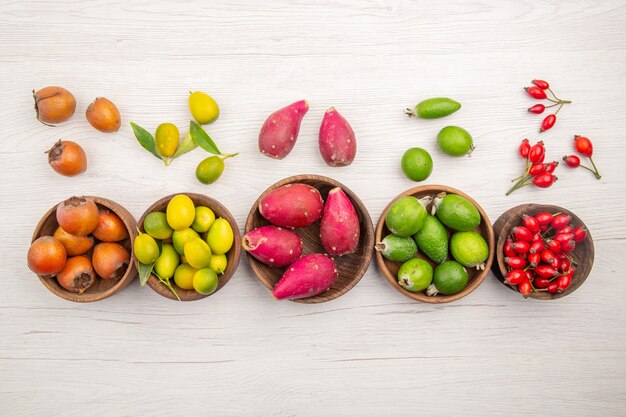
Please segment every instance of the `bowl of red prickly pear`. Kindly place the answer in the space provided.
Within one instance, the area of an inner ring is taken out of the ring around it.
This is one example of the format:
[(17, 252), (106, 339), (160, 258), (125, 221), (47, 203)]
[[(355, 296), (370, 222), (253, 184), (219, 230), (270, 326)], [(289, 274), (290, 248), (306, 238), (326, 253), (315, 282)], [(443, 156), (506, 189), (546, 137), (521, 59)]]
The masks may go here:
[(484, 280), (493, 262), (495, 250), (495, 240), (491, 223), (485, 212), (477, 202), (461, 191), (451, 187), (439, 185), (426, 185), (407, 190), (392, 200), (381, 214), (375, 232), (376, 261), (384, 276), (391, 286), (404, 295), (414, 300), (429, 303), (444, 303), (459, 300), (475, 290)]
[(519, 293), (523, 296), (541, 300), (557, 299), (569, 295), (582, 285), (592, 269), (594, 258), (594, 244), (590, 233), (581, 219), (569, 210), (554, 205), (524, 204), (512, 208), (502, 214), (494, 224), (494, 230), (498, 238), (496, 246), (497, 262), (492, 266), (492, 270), (498, 279), (510, 289)]
[(274, 298), (309, 304), (334, 300), (354, 287), (365, 273), (371, 261), (374, 236), (372, 221), (366, 208), (359, 198), (346, 186), (330, 178), (316, 175), (297, 175), (282, 180), (269, 187), (254, 203), (247, 218), (242, 244), (252, 269), (261, 283), (271, 291)]
[(113, 201), (95, 196), (74, 196), (53, 206), (41, 219), (32, 236), (32, 242), (27, 255), (28, 265), (48, 290), (61, 298), (75, 302), (92, 302), (99, 301), (114, 295), (129, 285), (137, 275), (131, 248), (136, 231), (136, 220), (124, 207)]

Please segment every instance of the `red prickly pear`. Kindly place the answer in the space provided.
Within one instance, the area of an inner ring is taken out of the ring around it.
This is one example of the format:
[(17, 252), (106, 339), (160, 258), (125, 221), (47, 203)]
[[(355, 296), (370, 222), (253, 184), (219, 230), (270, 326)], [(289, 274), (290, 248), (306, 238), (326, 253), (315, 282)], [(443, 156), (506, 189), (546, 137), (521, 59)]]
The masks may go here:
[(349, 198), (341, 188), (337, 187), (329, 191), (322, 215), (320, 229), (320, 235), (323, 246), (330, 255), (335, 255), (339, 256), (354, 252), (358, 245), (360, 234), (360, 228), (359, 219), (352, 203)]
[(291, 104), (273, 113), (267, 118), (262, 127), (259, 134), (259, 150), (263, 154), (276, 159), (282, 159), (290, 153), (296, 143), (302, 119), (309, 109), (306, 99)]
[(245, 234), (242, 239), (242, 247), (252, 256), (263, 263), (272, 267), (284, 267), (289, 265), (295, 261), (301, 256), (303, 247), (301, 238), (292, 230), (270, 225), (257, 228)]
[(332, 106), (326, 111), (320, 127), (319, 136), (319, 146), (321, 155), (327, 165), (335, 167), (350, 165), (353, 161), (357, 151), (355, 135), (350, 125), (342, 115)]
[(271, 223), (278, 226), (294, 228), (307, 226), (315, 222), (321, 217), (323, 206), (323, 201), (319, 191), (315, 188), (305, 184), (297, 183), (293, 183), (274, 189), (264, 196), (259, 203), (259, 211), (262, 216)]
[(310, 297), (321, 293), (325, 291), (330, 287), (337, 277), (337, 270), (335, 262), (329, 257), (323, 254), (310, 254), (302, 257), (289, 266), (284, 274), (275, 286), (272, 292), (274, 297), (278, 299), (297, 299)]

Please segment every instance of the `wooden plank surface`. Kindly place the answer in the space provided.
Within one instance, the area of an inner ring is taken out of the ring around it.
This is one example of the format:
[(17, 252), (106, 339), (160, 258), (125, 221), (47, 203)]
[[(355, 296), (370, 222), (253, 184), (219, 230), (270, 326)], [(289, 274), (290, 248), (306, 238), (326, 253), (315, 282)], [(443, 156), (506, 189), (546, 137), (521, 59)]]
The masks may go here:
[[(625, 204), (626, 6), (622, 1), (431, 2), (427, 1), (258, 2), (66, 1), (0, 1), (0, 78), (2, 82), (2, 143), (0, 241), (4, 288), (0, 293), (0, 416), (139, 416), (204, 415), (245, 416), (462, 415), (471, 416), (623, 416), (626, 412), (626, 282), (623, 269), (626, 252)], [(374, 264), (351, 292), (327, 304), (309, 305), (273, 301), (243, 258), (235, 278), (217, 295), (195, 303), (174, 303), (135, 283), (114, 298), (88, 305), (69, 304), (47, 292), (26, 266), (25, 257), (32, 230), (42, 214), (55, 203), (74, 194), (100, 195), (121, 203), (137, 217), (161, 196), (182, 191), (206, 193), (228, 206), (242, 228), (253, 200), (270, 184), (293, 174), (314, 173), (335, 177), (361, 196), (375, 222), (389, 200), (414, 184), (402, 176), (398, 164), (404, 149), (422, 145), (433, 155), (435, 169), (428, 182), (455, 186), (477, 199), (493, 221), (507, 208), (525, 202), (551, 203), (569, 208), (587, 222), (596, 243), (595, 267), (585, 284), (568, 298), (548, 303), (520, 299), (491, 276), (469, 297), (449, 305), (424, 305), (401, 296), (386, 283)], [(551, 160), (570, 152), (574, 133), (591, 137), (603, 179), (559, 167), (557, 185), (548, 190), (526, 189), (504, 197), (509, 181), (523, 168), (515, 150), (522, 137), (536, 139), (540, 118), (524, 111), (533, 103), (520, 89), (535, 77), (548, 79), (560, 95), (575, 102), (563, 110), (554, 129), (542, 135)], [(187, 91), (205, 90), (218, 100), (223, 114), (208, 130), (224, 151), (238, 151), (218, 183), (207, 187), (194, 180), (194, 169), (205, 154), (197, 150), (166, 168), (135, 143), (128, 121), (153, 129), (164, 121), (188, 125)], [(258, 130), (269, 112), (303, 97), (311, 103), (296, 148), (283, 162), (261, 156), (255, 147)], [(348, 168), (325, 167), (317, 150), (317, 131), (325, 108), (335, 105), (356, 130), (359, 148), (356, 161)], [(71, 89), (78, 101), (77, 114), (66, 124), (50, 129), (35, 121), (30, 89), (56, 84)], [(89, 155), (89, 170), (72, 180), (52, 173), (43, 154), (58, 138), (78, 141)], [(83, 118), (84, 109), (95, 96), (106, 96), (119, 105), (124, 121), (121, 131), (110, 135), (95, 132)], [(441, 126), (459, 124), (472, 132), (478, 149), (471, 158), (448, 158), (437, 149), (434, 138)], [(452, 96), (464, 107), (449, 118), (431, 121), (406, 119), (401, 110), (431, 96)]]

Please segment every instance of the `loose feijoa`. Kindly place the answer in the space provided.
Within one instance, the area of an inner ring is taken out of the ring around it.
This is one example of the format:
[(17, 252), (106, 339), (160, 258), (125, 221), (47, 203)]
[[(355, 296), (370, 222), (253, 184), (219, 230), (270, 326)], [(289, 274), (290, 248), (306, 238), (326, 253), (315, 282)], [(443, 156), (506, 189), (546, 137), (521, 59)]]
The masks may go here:
[(222, 274), (225, 270), (227, 268), (227, 264), (228, 264), (226, 255), (222, 254), (221, 255), (217, 255), (213, 254), (211, 257), (210, 263), (209, 264), (209, 268), (216, 272), (218, 274)]
[(149, 265), (153, 263), (158, 259), (160, 252), (159, 248), (156, 242), (153, 237), (144, 233), (140, 234), (135, 238), (133, 246), (134, 253), (138, 261), (143, 264)]
[(474, 149), (472, 136), (463, 128), (456, 126), (447, 126), (440, 131), (437, 137), (437, 142), (441, 150), (448, 155), (457, 157), (469, 155)]
[(197, 271), (194, 275), (193, 282), (193, 287), (199, 294), (208, 295), (212, 293), (216, 290), (219, 283), (218, 277), (215, 271), (209, 268), (202, 268)]
[(442, 223), (434, 216), (428, 215), (423, 226), (414, 237), (415, 240), (419, 249), (433, 261), (439, 264), (446, 260), (448, 253), (448, 235), (446, 230)]
[(466, 232), (456, 232), (452, 237), (450, 241), (450, 250), (454, 259), (464, 266), (467, 267), (475, 267), (478, 269), (484, 269), (484, 263), (487, 259), (489, 255), (489, 249), (487, 243), (481, 235), (472, 231)]
[(386, 226), (392, 233), (402, 237), (408, 237), (413, 235), (419, 231), (423, 225), (427, 216), (425, 205), (428, 204), (429, 198), (419, 200), (412, 196), (406, 196), (399, 199), (393, 204), (389, 210), (385, 220)]
[(166, 158), (174, 155), (179, 144), (180, 138), (180, 134), (177, 126), (171, 123), (162, 123), (157, 128), (155, 135), (155, 139), (156, 149), (159, 155)]
[(173, 232), (172, 237), (172, 242), (175, 249), (182, 257), (184, 254), (184, 245), (189, 241), (195, 239), (200, 239), (200, 235), (191, 228), (186, 228), (181, 230)]
[(62, 271), (57, 274), (56, 277), (60, 286), (71, 292), (81, 294), (91, 287), (95, 282), (96, 276), (91, 261), (85, 256), (82, 255), (68, 258)]
[(360, 235), (360, 223), (355, 209), (350, 199), (340, 187), (335, 187), (329, 191), (324, 207), (320, 225), (320, 236), (322, 244), (328, 254), (340, 256), (354, 252), (358, 246)]
[(213, 254), (221, 255), (227, 253), (233, 245), (234, 239), (234, 234), (230, 223), (225, 218), (219, 218), (214, 221), (207, 234), (207, 242)]
[(110, 210), (102, 208), (99, 211), (99, 218), (97, 227), (92, 233), (95, 238), (104, 242), (117, 242), (127, 238), (129, 235), (128, 230), (119, 216)]
[(86, 117), (89, 123), (96, 129), (105, 133), (110, 133), (118, 131), (121, 125), (121, 116), (119, 111), (113, 102), (104, 97), (98, 97), (89, 105), (86, 111)]
[(99, 224), (99, 211), (97, 206), (91, 198), (81, 197), (74, 196), (58, 204), (56, 211), (56, 215), (57, 223), (67, 232), (73, 235), (85, 236), (93, 232)]
[(194, 220), (195, 216), (195, 207), (191, 198), (184, 194), (180, 194), (173, 197), (169, 202), (166, 209), (166, 213), (167, 221), (170, 227), (175, 230), (181, 230), (190, 227)]
[(84, 172), (87, 168), (87, 158), (85, 153), (81, 146), (74, 142), (60, 140), (53, 145), (53, 147), (47, 152), (49, 165), (58, 173), (65, 176), (74, 176)]
[(433, 210), (437, 217), (445, 226), (458, 231), (469, 231), (473, 230), (480, 225), (481, 219), (480, 211), (468, 200), (456, 194), (447, 194), (443, 192), (436, 197), (433, 203)]
[(309, 107), (306, 100), (301, 100), (276, 111), (269, 116), (264, 123), (260, 131), (258, 141), (259, 149), (262, 154), (277, 159), (282, 159), (290, 153), (296, 143), (302, 119), (307, 112)]
[(218, 104), (212, 97), (205, 93), (198, 91), (191, 92), (188, 98), (188, 105), (193, 118), (200, 124), (208, 124), (214, 122), (219, 117), (220, 111)]
[(429, 153), (422, 148), (416, 147), (407, 150), (403, 155), (401, 162), (401, 168), (405, 175), (410, 179), (417, 182), (422, 181), (428, 178), (432, 172), (433, 166), (433, 162)]
[(76, 106), (76, 101), (73, 95), (67, 90), (61, 87), (54, 86), (50, 86), (37, 91), (33, 90), (33, 96), (35, 103), (35, 108), (38, 120), (47, 125), (51, 125), (63, 122), (67, 120), (74, 114)]
[(68, 256), (74, 256), (81, 255), (89, 251), (93, 247), (94, 241), (91, 236), (78, 236), (72, 235), (68, 233), (60, 227), (57, 228), (52, 236), (57, 239), (62, 243), (66, 250)]
[(417, 246), (413, 238), (409, 237), (401, 237), (393, 234), (389, 234), (380, 242), (376, 243), (375, 248), (378, 251), (387, 259), (394, 262), (404, 262), (414, 257), (417, 253)]
[(27, 255), (28, 267), (36, 274), (44, 276), (52, 276), (62, 271), (65, 265), (67, 257), (67, 253), (65, 248), (61, 241), (51, 236), (42, 236), (33, 242), (30, 247)]
[(414, 109), (406, 109), (405, 113), (410, 116), (417, 116), (426, 119), (434, 119), (447, 116), (455, 112), (461, 108), (461, 104), (458, 102), (452, 99), (444, 97), (437, 97), (424, 100), (417, 104)]
[(319, 147), (321, 155), (327, 165), (335, 167), (350, 165), (354, 159), (357, 151), (355, 133), (347, 121), (333, 106), (325, 112), (320, 128), (319, 135)]
[(460, 263), (449, 260), (437, 266), (434, 271), (433, 282), (427, 291), (427, 294), (433, 296), (439, 293), (446, 295), (453, 295), (465, 289), (468, 283), (468, 274), (465, 268)]
[(415, 292), (419, 292), (424, 290), (431, 284), (433, 277), (433, 270), (430, 264), (425, 260), (418, 258), (413, 258), (403, 263), (399, 268), (397, 277), (399, 285), (408, 291)]
[(179, 264), (179, 256), (172, 244), (163, 244), (160, 255), (156, 261), (154, 267), (154, 272), (160, 277), (164, 279), (168, 279), (174, 276), (175, 271)]
[(194, 289), (193, 282), (194, 274), (198, 271), (190, 265), (181, 263), (176, 269), (174, 275), (174, 280), (176, 285), (181, 288), (186, 290), (190, 290)]
[(162, 212), (152, 212), (147, 215), (144, 219), (143, 224), (144, 231), (151, 236), (156, 239), (164, 240), (171, 238), (174, 232), (172, 228), (168, 225), (166, 214)]
[(199, 233), (204, 233), (208, 231), (212, 225), (215, 220), (215, 215), (213, 211), (209, 208), (204, 206), (199, 206), (195, 208), (195, 217), (193, 222), (191, 225), (192, 229)]
[(208, 244), (201, 239), (193, 239), (184, 244), (184, 254), (185, 258), (189, 265), (197, 269), (205, 268), (209, 266), (212, 253), (210, 248)]
[(95, 245), (92, 258), (93, 267), (96, 273), (103, 279), (116, 280), (121, 279), (126, 272), (130, 259), (130, 253), (124, 247), (117, 243), (109, 242), (103, 242)]

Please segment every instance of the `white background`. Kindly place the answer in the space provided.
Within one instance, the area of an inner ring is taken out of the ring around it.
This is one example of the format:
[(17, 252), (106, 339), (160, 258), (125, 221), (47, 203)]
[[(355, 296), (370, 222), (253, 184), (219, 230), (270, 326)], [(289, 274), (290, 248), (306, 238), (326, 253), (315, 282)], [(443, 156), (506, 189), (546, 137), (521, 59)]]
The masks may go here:
[[(626, 414), (625, 238), (626, 24), (626, 6), (623, 2), (493, 1), (467, 2), (399, 1), (286, 2), (114, 1), (0, 1), (1, 148), (0, 269), (4, 272), (0, 294), (0, 416), (169, 415), (285, 416), (342, 415), (612, 416)], [(436, 167), (427, 182), (455, 186), (477, 199), (493, 221), (508, 208), (526, 202), (552, 203), (574, 210), (589, 226), (597, 249), (594, 268), (586, 283), (570, 297), (554, 302), (527, 301), (501, 285), (491, 274), (473, 294), (453, 304), (438, 306), (416, 303), (393, 290), (373, 264), (360, 283), (342, 298), (317, 306), (275, 301), (252, 273), (244, 256), (233, 280), (215, 296), (193, 303), (174, 303), (135, 283), (111, 299), (88, 305), (71, 304), (50, 294), (26, 267), (26, 253), (35, 224), (49, 207), (74, 194), (98, 195), (118, 201), (138, 218), (150, 204), (166, 194), (186, 191), (206, 193), (228, 206), (242, 228), (252, 202), (268, 185), (293, 174), (317, 173), (341, 180), (362, 198), (375, 222), (390, 199), (416, 184), (403, 177), (398, 164), (403, 151), (414, 145), (430, 150)], [(176, 122), (184, 132), (190, 118), (186, 102), (189, 89), (206, 91), (220, 103), (222, 115), (208, 131), (224, 151), (239, 152), (216, 185), (198, 184), (193, 171), (206, 154), (198, 149), (167, 168), (137, 145), (128, 123), (132, 120), (153, 131), (160, 122)], [(545, 139), (550, 160), (571, 152), (574, 133), (591, 137), (603, 180), (597, 181), (587, 172), (558, 167), (559, 182), (549, 190), (525, 189), (504, 197), (509, 181), (523, 169), (515, 149), (522, 138)], [(257, 133), (263, 121), (274, 110), (304, 97), (311, 103), (297, 145), (285, 161), (272, 160), (257, 153)], [(317, 133), (324, 110), (333, 105), (353, 124), (359, 147), (356, 161), (346, 169), (325, 167), (317, 150)], [(48, 128), (35, 120), (30, 90), (50, 85), (63, 85), (76, 95), (77, 115), (60, 127)], [(524, 111), (534, 103), (521, 89), (536, 77), (549, 80), (560, 95), (575, 102), (561, 111), (556, 127), (541, 136), (536, 133), (542, 118)], [(76, 178), (60, 177), (49, 168), (44, 153), (59, 138), (80, 142), (89, 156), (88, 172)], [(458, 124), (472, 132), (478, 149), (471, 158), (448, 158), (437, 149), (434, 138), (440, 127)], [(118, 134), (99, 134), (84, 120), (85, 107), (98, 95), (115, 101), (124, 117)], [(463, 109), (444, 120), (408, 120), (401, 110), (431, 96), (449, 96), (463, 103)]]

